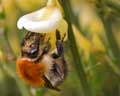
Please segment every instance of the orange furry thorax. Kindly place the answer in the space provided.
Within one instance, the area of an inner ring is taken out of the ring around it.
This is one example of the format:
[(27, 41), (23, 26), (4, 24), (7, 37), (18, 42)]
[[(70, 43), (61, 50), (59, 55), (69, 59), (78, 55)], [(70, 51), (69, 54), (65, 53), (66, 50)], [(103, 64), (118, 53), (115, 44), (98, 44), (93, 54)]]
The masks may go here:
[(34, 87), (44, 87), (45, 84), (44, 77), (43, 77), (46, 70), (45, 65), (44, 63), (37, 63), (37, 64), (30, 60), (31, 59), (25, 58), (20, 58), (18, 59), (16, 64), (17, 64), (18, 75), (25, 81), (29, 84), (33, 86)]

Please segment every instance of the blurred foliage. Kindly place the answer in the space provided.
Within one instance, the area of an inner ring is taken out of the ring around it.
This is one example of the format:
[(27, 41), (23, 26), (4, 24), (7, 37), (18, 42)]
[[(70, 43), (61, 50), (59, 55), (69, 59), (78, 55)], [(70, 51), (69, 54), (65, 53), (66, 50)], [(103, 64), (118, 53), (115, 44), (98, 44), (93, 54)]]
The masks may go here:
[(66, 55), (68, 62), (69, 67), (69, 71), (68, 77), (65, 81), (60, 87), (62, 92), (56, 92), (52, 90), (44, 89), (39, 89), (34, 90), (19, 79), (16, 73), (15, 62), (20, 53), (20, 42), (24, 36), (25, 32), (17, 30), (16, 23), (19, 17), (25, 14), (41, 8), (46, 4), (47, 0), (0, 0), (0, 96), (32, 96), (33, 93), (36, 96), (120, 96), (120, 38), (120, 0), (59, 0), (62, 8), (63, 8), (65, 16), (69, 26), (68, 32), (68, 36), (69, 40), (65, 45)]

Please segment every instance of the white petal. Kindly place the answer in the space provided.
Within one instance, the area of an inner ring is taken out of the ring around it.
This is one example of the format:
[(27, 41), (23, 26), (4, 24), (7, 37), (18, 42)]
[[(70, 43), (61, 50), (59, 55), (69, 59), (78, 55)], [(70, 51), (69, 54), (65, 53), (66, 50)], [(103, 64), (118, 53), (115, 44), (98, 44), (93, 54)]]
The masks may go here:
[(19, 29), (25, 28), (26, 30), (39, 33), (52, 32), (54, 29), (55, 31), (58, 26), (60, 21), (61, 21), (62, 17), (62, 15), (59, 9), (57, 8), (53, 8), (51, 13), (49, 14), (48, 19), (42, 19), (45, 17), (43, 17), (46, 11), (50, 9), (46, 7), (45, 8), (41, 8), (43, 9), (37, 11), (23, 16), (18, 20), (17, 25)]

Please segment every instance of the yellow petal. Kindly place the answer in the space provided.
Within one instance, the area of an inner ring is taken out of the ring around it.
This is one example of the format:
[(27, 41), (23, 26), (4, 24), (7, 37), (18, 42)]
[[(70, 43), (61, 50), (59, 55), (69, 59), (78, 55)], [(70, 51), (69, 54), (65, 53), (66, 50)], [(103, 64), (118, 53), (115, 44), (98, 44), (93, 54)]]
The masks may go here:
[(67, 22), (63, 19), (59, 22), (61, 23), (58, 25), (57, 31), (58, 29), (61, 35), (61, 37), (64, 37), (65, 34), (64, 42), (65, 41), (66, 41), (68, 37), (68, 26)]
[(32, 0), (16, 0), (17, 4), (21, 10), (30, 12), (39, 8), (42, 6), (44, 6), (46, 4), (47, 0), (34, 0), (36, 1)]
[(74, 33), (78, 47), (82, 48), (84, 51), (90, 52), (91, 48), (91, 44), (89, 40), (82, 35), (74, 25), (73, 27)]
[(103, 43), (100, 39), (98, 35), (94, 34), (93, 36), (93, 40), (92, 40), (94, 47), (95, 45), (95, 50), (98, 51), (106, 52), (104, 51), (106, 51), (105, 47)]

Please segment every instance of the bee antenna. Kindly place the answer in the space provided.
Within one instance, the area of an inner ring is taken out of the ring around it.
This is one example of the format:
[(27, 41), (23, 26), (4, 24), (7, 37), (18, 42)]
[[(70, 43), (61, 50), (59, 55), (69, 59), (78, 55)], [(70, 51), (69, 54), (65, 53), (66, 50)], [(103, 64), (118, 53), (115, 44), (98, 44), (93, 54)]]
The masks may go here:
[(60, 40), (61, 38), (60, 33), (57, 29), (56, 31), (56, 40)]

